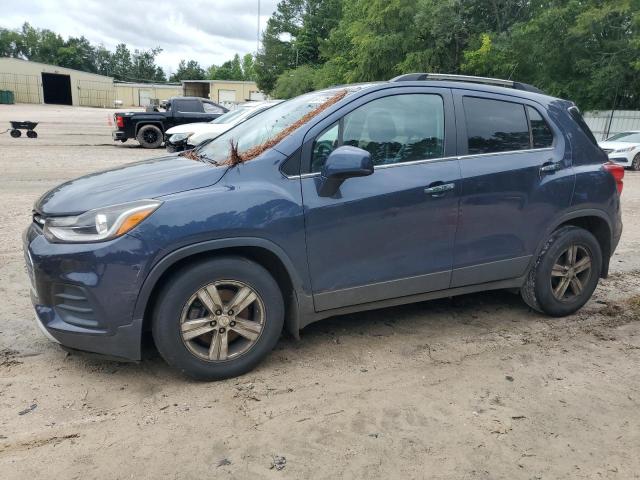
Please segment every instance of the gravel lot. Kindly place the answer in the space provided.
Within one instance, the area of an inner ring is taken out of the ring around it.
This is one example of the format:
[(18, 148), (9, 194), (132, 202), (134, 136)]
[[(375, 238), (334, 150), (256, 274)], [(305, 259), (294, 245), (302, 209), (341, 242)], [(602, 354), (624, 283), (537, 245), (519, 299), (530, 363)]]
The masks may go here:
[[(275, 351), (257, 370), (240, 378), (205, 385), (187, 380), (170, 371), (150, 345), (141, 364), (119, 364), (64, 352), (41, 336), (33, 320), (21, 247), (21, 233), (28, 223), (32, 204), (41, 193), (61, 182), (82, 174), (162, 154), (137, 147), (136, 141), (114, 145), (110, 139), (109, 110), (32, 105), (0, 106), (0, 128), (10, 120), (40, 120), (38, 140), (0, 135), (0, 343), (0, 474), (4, 479), (25, 478), (334, 478), (526, 479), (589, 478), (640, 479), (640, 257), (640, 175), (628, 171), (623, 196), (625, 230), (608, 279), (601, 282), (593, 299), (577, 315), (555, 320), (529, 311), (519, 297), (505, 292), (490, 292), (334, 318), (305, 328), (300, 342), (283, 338)], [(286, 458), (284, 469), (271, 468), (277, 456)]]

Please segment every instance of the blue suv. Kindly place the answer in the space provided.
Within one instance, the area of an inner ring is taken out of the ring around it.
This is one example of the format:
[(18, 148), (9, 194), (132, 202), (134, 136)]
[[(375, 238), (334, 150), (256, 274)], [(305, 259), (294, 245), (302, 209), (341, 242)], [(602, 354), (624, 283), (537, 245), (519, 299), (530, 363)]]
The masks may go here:
[(38, 325), (49, 338), (68, 348), (139, 361), (143, 332), (151, 331), (159, 353), (171, 365), (197, 379), (219, 379), (243, 374), (256, 366), (273, 348), (284, 328), (297, 338), (299, 330), (312, 322), (335, 315), (492, 289), (518, 289), (529, 307), (552, 316), (569, 315), (583, 306), (607, 271), (622, 231), (620, 201), (624, 169), (609, 162), (573, 103), (548, 96), (529, 85), (496, 79), (411, 73), (386, 82), (343, 86), (306, 94), (270, 108), (192, 152), (132, 164), (69, 181), (44, 194), (35, 204), (32, 222), (24, 234), (24, 248)]

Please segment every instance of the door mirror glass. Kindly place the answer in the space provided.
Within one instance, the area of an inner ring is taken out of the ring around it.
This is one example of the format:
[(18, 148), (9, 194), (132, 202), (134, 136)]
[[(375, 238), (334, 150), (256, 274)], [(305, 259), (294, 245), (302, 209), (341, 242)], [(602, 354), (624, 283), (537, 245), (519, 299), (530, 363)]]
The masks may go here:
[(370, 175), (374, 172), (374, 168), (370, 152), (356, 147), (347, 146), (343, 146), (336, 149), (328, 156), (324, 165), (322, 168), (318, 192), (320, 196), (331, 196), (335, 194), (341, 184), (348, 178), (366, 176)]

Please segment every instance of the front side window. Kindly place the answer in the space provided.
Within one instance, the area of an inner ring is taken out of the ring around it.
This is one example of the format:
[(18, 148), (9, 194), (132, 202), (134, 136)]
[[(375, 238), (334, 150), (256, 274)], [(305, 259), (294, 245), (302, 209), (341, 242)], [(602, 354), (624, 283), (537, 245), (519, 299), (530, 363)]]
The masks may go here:
[(210, 103), (206, 103), (206, 101), (203, 105), (205, 113), (220, 114), (224, 113), (224, 111), (220, 106)]
[(444, 105), (441, 96), (433, 94), (403, 94), (376, 99), (354, 110), (345, 116), (342, 121), (331, 126), (317, 137), (314, 143), (312, 162), (312, 172), (319, 172), (331, 152), (340, 145), (348, 145), (364, 149), (370, 153), (374, 165), (387, 165), (419, 160), (438, 158), (444, 156)]
[(472, 155), (508, 151), (530, 149), (529, 128), (527, 122), (524, 105), (510, 102), (472, 97), (464, 97), (463, 101), (466, 121), (468, 144), (468, 154)]

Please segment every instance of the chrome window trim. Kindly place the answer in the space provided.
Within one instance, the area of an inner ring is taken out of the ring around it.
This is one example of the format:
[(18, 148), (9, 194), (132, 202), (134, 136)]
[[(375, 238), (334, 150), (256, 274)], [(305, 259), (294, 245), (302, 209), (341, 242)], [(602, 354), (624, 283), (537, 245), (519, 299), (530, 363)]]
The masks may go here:
[(541, 148), (533, 148), (517, 150), (505, 151), (493, 152), (478, 154), (470, 154), (458, 156), (459, 159), (466, 159), (480, 157), (503, 155), (507, 155), (527, 153), (535, 152), (548, 151), (553, 151), (555, 147), (545, 147)]
[[(476, 158), (480, 158), (490, 156), (497, 156), (518, 154), (548, 151), (553, 151), (555, 147), (545, 147), (543, 148), (536, 148), (498, 152), (494, 152), (478, 154), (442, 157), (431, 159), (425, 159), (406, 162), (402, 162), (394, 164), (378, 165), (374, 166), (374, 169), (382, 169), (427, 163), (431, 163), (454, 160), (464, 160)], [(320, 175), (320, 172), (315, 172), (291, 176), (285, 175), (286, 179), (299, 179), (312, 178)]]

